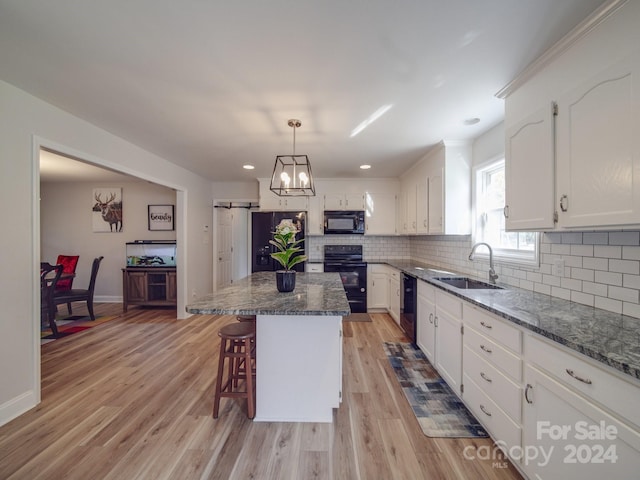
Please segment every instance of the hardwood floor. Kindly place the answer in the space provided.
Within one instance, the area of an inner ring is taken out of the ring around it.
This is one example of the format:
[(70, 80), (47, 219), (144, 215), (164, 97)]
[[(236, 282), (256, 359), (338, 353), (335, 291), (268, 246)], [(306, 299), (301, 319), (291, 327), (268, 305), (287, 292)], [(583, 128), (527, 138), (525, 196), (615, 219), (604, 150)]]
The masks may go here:
[[(398, 385), (381, 345), (383, 341), (407, 341), (387, 314), (372, 314), (373, 322), (344, 322), (343, 401), (331, 424), (263, 423), (248, 421), (244, 401), (222, 399), (219, 420), (212, 419), (211, 412), (219, 343), (217, 329), (235, 319), (230, 316), (195, 316), (185, 320), (175, 321), (175, 310), (150, 310), (134, 308), (122, 316), (120, 305), (102, 304), (96, 306), (97, 315), (120, 314), (120, 318), (42, 346), (42, 403), (0, 429), (0, 479), (246, 479), (508, 479), (521, 478), (514, 467), (500, 459), (467, 460), (462, 451), (474, 452), (481, 446), (492, 451), (490, 439), (431, 439), (423, 435)], [(79, 303), (73, 312), (83, 314)]]

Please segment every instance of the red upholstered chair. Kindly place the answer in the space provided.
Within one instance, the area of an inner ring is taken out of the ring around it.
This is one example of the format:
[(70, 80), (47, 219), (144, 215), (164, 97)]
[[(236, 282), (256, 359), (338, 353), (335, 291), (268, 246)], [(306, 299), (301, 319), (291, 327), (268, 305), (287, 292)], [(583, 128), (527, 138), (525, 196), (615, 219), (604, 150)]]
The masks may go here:
[[(56, 265), (63, 265), (63, 273), (75, 273), (79, 258), (79, 256), (58, 255)], [(68, 278), (63, 278), (58, 281), (56, 289), (57, 292), (71, 290), (73, 282), (73, 276)]]

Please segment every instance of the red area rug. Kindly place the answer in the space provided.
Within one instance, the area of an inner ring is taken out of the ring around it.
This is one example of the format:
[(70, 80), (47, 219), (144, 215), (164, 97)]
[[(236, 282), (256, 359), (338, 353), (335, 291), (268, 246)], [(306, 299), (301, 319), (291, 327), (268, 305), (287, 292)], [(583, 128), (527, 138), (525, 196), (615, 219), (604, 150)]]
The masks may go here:
[(56, 320), (59, 334), (56, 338), (50, 328), (43, 329), (41, 332), (41, 345), (48, 343), (53, 341), (91, 328), (118, 317), (116, 316), (97, 316), (95, 321), (93, 321), (87, 316), (71, 316)]

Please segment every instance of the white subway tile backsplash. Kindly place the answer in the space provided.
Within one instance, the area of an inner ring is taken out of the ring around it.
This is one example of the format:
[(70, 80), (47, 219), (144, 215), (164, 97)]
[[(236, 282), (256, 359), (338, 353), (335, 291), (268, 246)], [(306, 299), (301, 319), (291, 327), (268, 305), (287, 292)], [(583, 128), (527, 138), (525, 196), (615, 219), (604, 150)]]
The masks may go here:
[(622, 274), (618, 273), (608, 272), (602, 272), (596, 271), (594, 276), (595, 282), (609, 285), (613, 285), (622, 286)]
[(594, 249), (593, 245), (571, 245), (571, 256), (592, 257), (593, 255)]
[(622, 250), (620, 246), (602, 246), (598, 245), (594, 247), (594, 257), (613, 258), (620, 259)]
[(591, 282), (584, 281), (582, 287), (582, 291), (589, 294), (606, 297), (608, 294), (608, 286), (603, 284)]
[(588, 257), (583, 259), (583, 267), (586, 268), (596, 270), (607, 271), (608, 269), (609, 260), (606, 258), (602, 258)]
[(609, 264), (609, 271), (616, 272), (631, 274), (636, 274), (636, 275), (640, 273), (640, 261), (610, 259)]
[(571, 278), (579, 280), (587, 281), (592, 282), (594, 281), (594, 272), (593, 270), (578, 268), (571, 268)]
[(594, 305), (594, 296), (592, 295), (576, 291), (572, 291), (571, 294), (571, 301), (586, 305), (593, 307)]
[(640, 260), (640, 246), (623, 246), (622, 249), (622, 259), (631, 260)]
[[(497, 260), (494, 265), (499, 276), (498, 282), (541, 293), (618, 313), (622, 312), (640, 319), (640, 232), (550, 232), (541, 235), (539, 267), (528, 267), (511, 264), (506, 265)], [(482, 258), (472, 262), (467, 259), (473, 243), (470, 236), (365, 237), (355, 237), (352, 243), (364, 243), (366, 259), (408, 258), (484, 279), (488, 279), (488, 261)], [(562, 276), (555, 276), (555, 262), (558, 258), (566, 264)]]
[(583, 243), (591, 245), (607, 245), (609, 242), (608, 237), (609, 239), (609, 234), (605, 232), (583, 232)]
[(562, 233), (561, 235), (562, 243), (565, 244), (582, 244), (582, 236), (583, 238), (582, 232), (572, 232), (570, 233)]
[(640, 240), (640, 232), (624, 231), (626, 232), (609, 232), (609, 245), (638, 245)]
[(599, 308), (610, 311), (616, 313), (622, 313), (622, 302), (618, 300), (611, 299), (602, 297), (595, 297), (594, 307)]
[(608, 297), (610, 298), (628, 302), (638, 303), (639, 297), (639, 292), (637, 289), (633, 289), (614, 286), (610, 286), (608, 289)]

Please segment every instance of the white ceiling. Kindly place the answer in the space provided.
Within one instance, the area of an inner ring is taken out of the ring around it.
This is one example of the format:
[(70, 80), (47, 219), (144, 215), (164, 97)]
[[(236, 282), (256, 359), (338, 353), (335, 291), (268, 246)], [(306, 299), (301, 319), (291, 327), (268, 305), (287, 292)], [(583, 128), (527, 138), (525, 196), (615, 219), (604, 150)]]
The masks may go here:
[[(603, 0), (355, 0), (245, 0), (236, 2), (208, 0), (112, 0), (103, 2), (20, 0), (0, 0), (0, 78), (92, 123), (211, 180), (243, 180), (269, 176), (276, 155), (292, 153), (292, 129), (286, 125), (289, 118), (301, 119), (303, 125), (296, 133), (296, 154), (309, 154), (316, 177), (393, 177), (405, 170), (440, 140), (473, 139), (503, 119), (503, 103), (494, 94), (600, 5)], [(352, 139), (351, 131), (384, 105), (392, 105), (385, 114)], [(366, 173), (357, 168), (362, 162), (373, 165)], [(257, 166), (253, 172), (240, 168), (246, 162)], [(463, 120), (479, 117), (478, 123), (468, 127)]]

